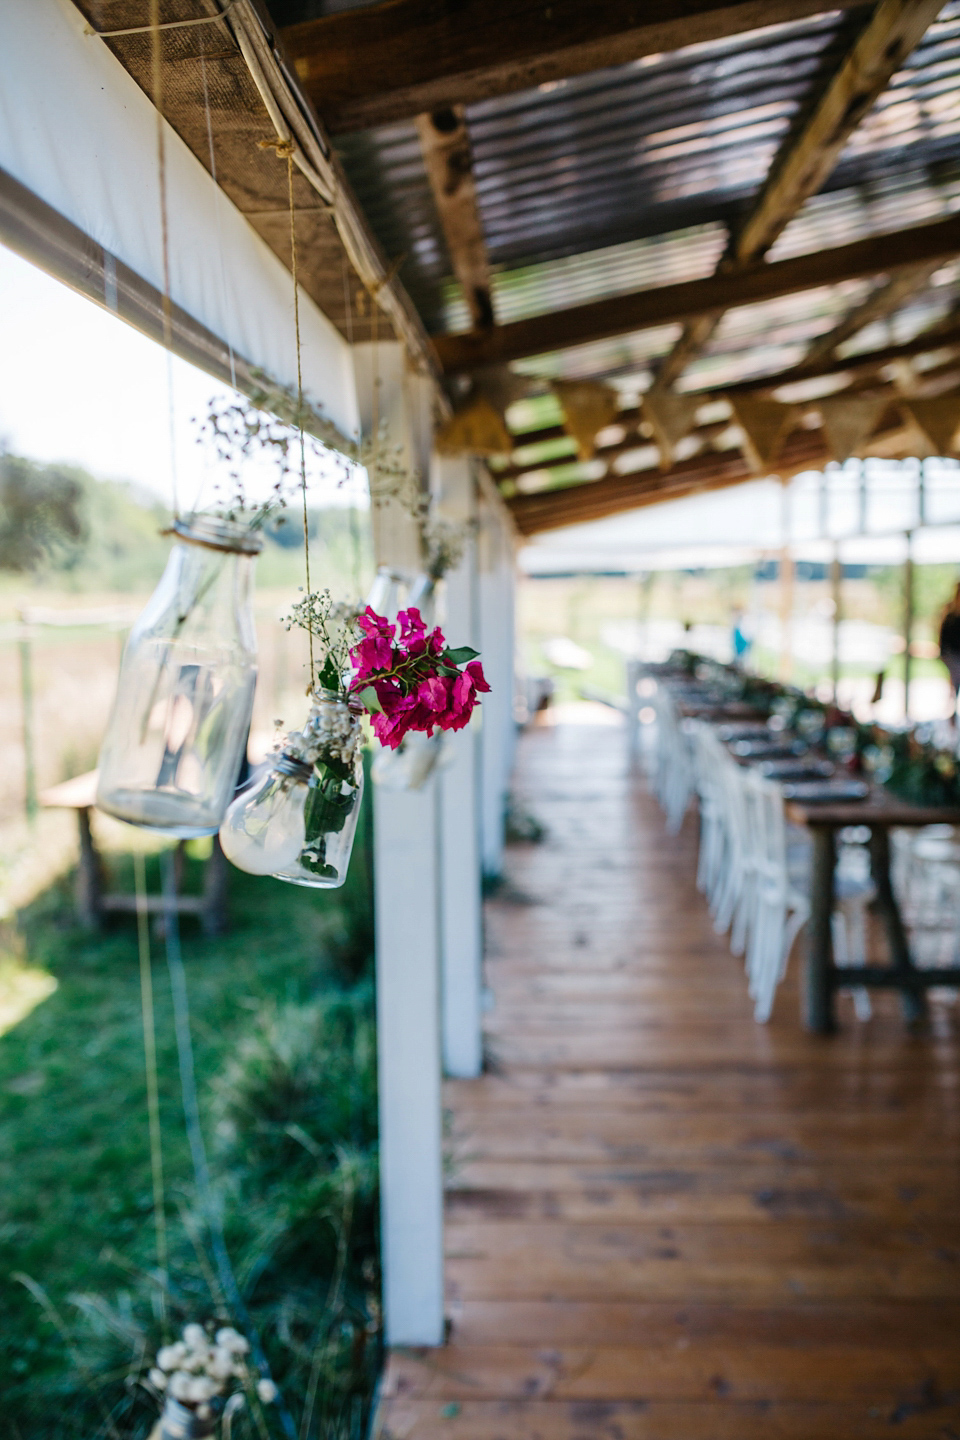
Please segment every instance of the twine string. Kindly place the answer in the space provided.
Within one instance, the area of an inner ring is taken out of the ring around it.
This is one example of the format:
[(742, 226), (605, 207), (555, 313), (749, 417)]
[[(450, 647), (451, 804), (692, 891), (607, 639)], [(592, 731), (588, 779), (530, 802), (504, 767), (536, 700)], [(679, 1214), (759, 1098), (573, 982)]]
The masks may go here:
[(161, 31), (159, 0), (150, 0), (151, 61), (153, 98), (156, 120), (157, 157), (160, 209), (163, 286), (162, 299), (162, 331), (166, 357), (168, 424), (172, 501), (172, 507), (175, 519), (179, 516), (173, 394), (172, 339), (173, 334), (169, 247), (169, 235), (165, 133), (162, 109), (163, 89), (162, 72)]
[[(294, 158), (295, 148), (293, 140), (289, 136), (259, 141), (260, 148), (274, 150), (278, 157), (287, 160), (287, 172), (290, 233), (291, 265), (293, 289), (297, 378), (297, 422), (300, 456), (300, 469), (304, 540), (305, 584), (307, 598), (312, 594), (311, 582), (304, 423), (303, 412), (302, 352), (299, 303), (298, 254), (296, 234), (296, 213), (294, 191)], [(308, 626), (309, 664), (309, 693), (316, 684), (313, 629)]]
[[(198, 1195), (208, 1232), (218, 1279), (227, 1303), (249, 1340), (254, 1361), (261, 1377), (271, 1379), (270, 1368), (259, 1335), (239, 1288), (226, 1246), (220, 1209), (214, 1192), (201, 1125), (195, 1074), (186, 973), (181, 953), (174, 850), (168, 848), (163, 855), (163, 912), (166, 955), (172, 995), (184, 1117)], [(278, 1393), (276, 1403), (278, 1418), (287, 1440), (295, 1440), (296, 1430), (282, 1394)]]
[(168, 1254), (157, 1060), (155, 1022), (144, 855), (138, 851), (134, 853), (134, 867), (145, 1069), (157, 1261), (160, 1281), (161, 1326), (166, 1340), (168, 1331), (165, 1298), (168, 1273)]

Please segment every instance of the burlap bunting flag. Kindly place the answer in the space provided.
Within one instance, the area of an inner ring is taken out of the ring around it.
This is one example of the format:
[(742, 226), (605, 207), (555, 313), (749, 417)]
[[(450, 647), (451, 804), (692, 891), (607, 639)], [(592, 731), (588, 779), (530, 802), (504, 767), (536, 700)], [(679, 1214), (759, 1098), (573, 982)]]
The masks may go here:
[(889, 402), (889, 396), (859, 395), (829, 397), (818, 402), (825, 437), (833, 458), (840, 463), (844, 462), (869, 440)]
[(643, 413), (653, 430), (655, 439), (660, 451), (660, 468), (667, 471), (674, 462), (676, 445), (689, 434), (694, 426), (696, 412), (703, 399), (664, 390), (651, 389), (642, 397)]
[(474, 397), (442, 426), (436, 436), (436, 448), (440, 454), (470, 454), (480, 456), (501, 456), (510, 454), (515, 447), (502, 415), (483, 394)]
[(960, 391), (931, 398), (902, 400), (901, 405), (930, 443), (933, 454), (946, 456), (955, 451), (954, 441), (960, 420)]
[(554, 381), (552, 387), (564, 412), (566, 431), (577, 441), (579, 460), (589, 460), (595, 453), (595, 442), (597, 434), (616, 420), (620, 407), (619, 392), (606, 385), (591, 381)]
[(735, 419), (743, 431), (745, 439), (744, 450), (752, 469), (758, 473), (766, 472), (773, 466), (786, 437), (794, 429), (798, 416), (797, 407), (748, 395), (729, 397)]

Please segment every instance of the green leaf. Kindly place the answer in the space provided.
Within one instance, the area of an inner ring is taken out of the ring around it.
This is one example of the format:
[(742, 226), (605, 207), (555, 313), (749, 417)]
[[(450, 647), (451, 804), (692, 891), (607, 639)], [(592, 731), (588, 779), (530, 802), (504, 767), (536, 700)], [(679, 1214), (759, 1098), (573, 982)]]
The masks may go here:
[(478, 657), (479, 652), (468, 646), (463, 646), (456, 648), (449, 648), (443, 653), (442, 658), (453, 664), (458, 666)]
[(373, 686), (368, 686), (357, 692), (357, 697), (367, 710), (371, 713), (383, 713), (383, 708), (380, 702), (375, 689)]

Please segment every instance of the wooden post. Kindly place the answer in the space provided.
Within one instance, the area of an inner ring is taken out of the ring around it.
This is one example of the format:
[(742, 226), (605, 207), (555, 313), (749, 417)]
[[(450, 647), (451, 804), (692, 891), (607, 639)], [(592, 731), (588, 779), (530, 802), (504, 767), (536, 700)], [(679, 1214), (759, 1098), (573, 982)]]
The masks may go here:
[[(442, 1144), (439, 941), (439, 843), (437, 783), (433, 775), (419, 792), (393, 792), (375, 786), (373, 810), (383, 1297), (386, 1341), (391, 1345), (439, 1345), (444, 1337)], [(430, 456), (429, 388), (425, 380), (408, 372), (402, 347), (394, 342), (354, 346), (359, 411), (366, 434), (386, 421), (385, 445), (400, 450), (412, 472), (425, 480)], [(394, 500), (375, 503), (373, 519), (376, 561), (414, 574), (420, 562), (418, 533), (411, 514)]]
[(842, 615), (842, 567), (840, 558), (839, 543), (835, 541), (831, 563), (831, 586), (833, 605), (831, 679), (834, 704), (838, 704), (838, 698), (840, 671), (840, 626)]
[(432, 776), (420, 791), (396, 793), (377, 788), (374, 795), (378, 1062), (380, 1123), (381, 1232), (385, 1329), (389, 1345), (440, 1345), (444, 1338), (441, 1066), (439, 1036), (438, 837), (436, 783)]
[(904, 665), (904, 718), (910, 720), (910, 692), (912, 661), (911, 651), (914, 613), (914, 569), (912, 553), (912, 531), (906, 531), (907, 552), (904, 564), (903, 611)]
[(829, 1034), (835, 1029), (832, 980), (833, 956), (831, 925), (834, 895), (834, 875), (836, 852), (834, 832), (828, 825), (810, 825), (813, 848), (811, 882), (811, 914), (808, 922), (806, 970), (804, 980), (804, 1018), (807, 1028), (816, 1033)]
[[(479, 819), (479, 722), (446, 737), (445, 764), (438, 777), (440, 814), (440, 905), (442, 1053), (445, 1074), (467, 1079), (481, 1073), (483, 1062), (482, 1037), (482, 978), (481, 873)], [(463, 562), (444, 579), (445, 607), (441, 619), (450, 644), (479, 647), (476, 612), (476, 542), (472, 534), (466, 545)], [(434, 488), (441, 511), (449, 518), (465, 524), (473, 519), (476, 506), (475, 484), (471, 462), (464, 458), (435, 457), (433, 470)]]
[(38, 806), (35, 759), (32, 660), (32, 641), (28, 631), (22, 630), (18, 643), (20, 663), (22, 718), (22, 734), (24, 754), (25, 810), (28, 821), (33, 822), (37, 814)]
[(102, 877), (100, 857), (94, 842), (90, 822), (90, 807), (83, 806), (77, 809), (79, 836), (79, 857), (76, 880), (76, 904), (79, 923), (86, 929), (99, 930), (102, 920)]

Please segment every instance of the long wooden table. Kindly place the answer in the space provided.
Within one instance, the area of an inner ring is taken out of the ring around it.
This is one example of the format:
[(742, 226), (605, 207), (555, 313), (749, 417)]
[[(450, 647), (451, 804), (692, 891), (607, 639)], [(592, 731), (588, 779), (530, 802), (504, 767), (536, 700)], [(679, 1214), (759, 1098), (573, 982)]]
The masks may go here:
[[(873, 787), (865, 800), (811, 803), (787, 802), (787, 819), (810, 829), (813, 845), (810, 918), (808, 922), (807, 955), (803, 994), (804, 1020), (809, 1029), (820, 1034), (835, 1031), (834, 998), (839, 989), (859, 986), (900, 989), (906, 1019), (918, 1021), (926, 1011), (926, 989), (938, 986), (960, 986), (960, 967), (918, 969), (913, 963), (906, 931), (891, 883), (889, 833), (891, 828), (916, 828), (934, 824), (960, 824), (960, 807), (924, 807), (903, 801), (879, 787)], [(875, 909), (884, 925), (891, 957), (890, 966), (841, 967), (834, 963), (831, 924), (833, 906), (837, 831), (849, 826), (868, 826), (871, 832), (870, 849), (872, 875), (877, 890)]]

